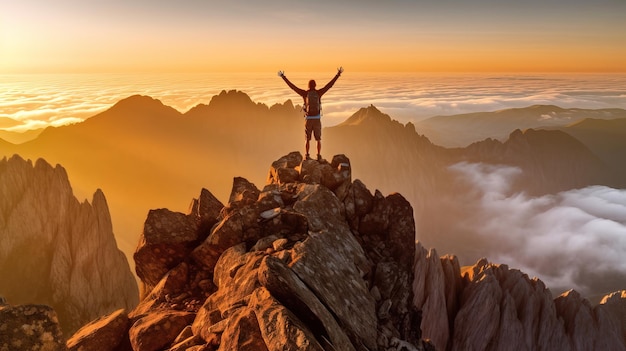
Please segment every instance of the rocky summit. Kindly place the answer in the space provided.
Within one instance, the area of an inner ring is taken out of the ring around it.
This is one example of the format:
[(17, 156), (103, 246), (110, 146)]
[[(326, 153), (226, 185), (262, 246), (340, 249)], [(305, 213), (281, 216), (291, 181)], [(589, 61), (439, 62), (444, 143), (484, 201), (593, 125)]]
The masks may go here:
[(160, 209), (149, 211), (135, 255), (136, 271), (144, 286), (140, 303), (131, 311), (120, 310), (86, 325), (67, 341), (69, 350), (133, 350), (137, 351), (226, 350), (424, 350), (433, 349), (431, 344), (421, 339), (419, 311), (412, 307), (412, 292), (415, 227), (411, 205), (399, 194), (384, 196), (377, 190), (373, 195), (360, 180), (351, 180), (351, 162), (343, 155), (334, 156), (332, 161), (303, 160), (301, 153), (293, 152), (272, 163), (264, 189), (259, 189), (244, 178), (235, 178), (228, 203), (224, 205), (204, 188), (186, 214)]

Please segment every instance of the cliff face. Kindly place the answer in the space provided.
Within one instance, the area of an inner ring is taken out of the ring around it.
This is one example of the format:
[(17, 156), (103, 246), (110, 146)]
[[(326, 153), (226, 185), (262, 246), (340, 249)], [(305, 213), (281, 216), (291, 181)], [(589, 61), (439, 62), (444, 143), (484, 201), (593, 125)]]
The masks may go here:
[(343, 155), (335, 156), (331, 162), (302, 159), (302, 154), (294, 152), (274, 162), (270, 169), (267, 185), (261, 190), (243, 178), (235, 178), (228, 204), (224, 206), (206, 189), (193, 201), (188, 215), (163, 209), (149, 211), (135, 256), (137, 273), (144, 283), (144, 295), (139, 305), (127, 314), (122, 311), (85, 327), (68, 341), (70, 349), (101, 347), (101, 335), (111, 329), (111, 324), (128, 326), (126, 332), (118, 332), (118, 344), (106, 349), (161, 350), (186, 350), (196, 346), (203, 350), (424, 350), (432, 346), (420, 340), (419, 313), (412, 306), (412, 290), (415, 228), (410, 204), (399, 194), (384, 196), (379, 192), (372, 193), (358, 180), (352, 181), (350, 161)]
[(435, 250), (426, 250), (418, 244), (415, 265), (415, 279), (413, 287), (415, 294), (414, 305), (422, 310), (422, 324), (423, 336), (430, 339), (438, 350), (626, 350), (624, 315), (626, 300), (624, 292), (607, 295), (600, 304), (594, 307), (574, 290), (568, 291), (555, 299), (540, 279), (530, 278), (522, 272), (504, 265), (493, 264), (484, 259), (479, 260), (475, 265), (462, 270), (454, 256), (438, 257)]
[(65, 335), (71, 333), (90, 320), (120, 308), (131, 308), (137, 304), (138, 289), (125, 257), (116, 245), (106, 200), (102, 191), (96, 190), (91, 204), (86, 201), (81, 203), (74, 197), (65, 170), (60, 166), (52, 167), (41, 158), (34, 164), (17, 156), (0, 160), (0, 253), (0, 292), (11, 305), (30, 303), (47, 304), (56, 310)]

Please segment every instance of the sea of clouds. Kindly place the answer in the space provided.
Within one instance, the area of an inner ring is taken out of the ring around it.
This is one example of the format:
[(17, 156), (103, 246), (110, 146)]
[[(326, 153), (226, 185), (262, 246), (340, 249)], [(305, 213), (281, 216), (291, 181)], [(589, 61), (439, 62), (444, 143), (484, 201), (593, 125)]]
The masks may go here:
[[(524, 107), (536, 104), (552, 104), (567, 108), (626, 108), (626, 75), (606, 74), (455, 74), (379, 73), (352, 73), (347, 70), (323, 99), (325, 126), (331, 126), (340, 123), (361, 108), (372, 104), (395, 119), (404, 123), (434, 116), (498, 110), (507, 108)], [(246, 92), (254, 101), (270, 105), (291, 99), (295, 103), (301, 103), (300, 98), (285, 85), (275, 72), (268, 73), (170, 74), (150, 75), (132, 74), (0, 75), (0, 129), (19, 131), (78, 122), (105, 110), (123, 98), (136, 94), (148, 95), (184, 113), (199, 103), (209, 104), (211, 98), (222, 91), (235, 89)], [(320, 87), (333, 78), (335, 72), (313, 73), (285, 73), (298, 86), (305, 88), (309, 79), (315, 79)]]
[(587, 296), (626, 289), (626, 190), (614, 189), (603, 186), (594, 186), (561, 192), (557, 194), (535, 197), (512, 191), (512, 183), (522, 171), (515, 167), (462, 162), (450, 168), (459, 178), (471, 187), (472, 198), (457, 205), (465, 207), (470, 215), (461, 222), (450, 223), (451, 226), (462, 226), (465, 234), (482, 243), (483, 256), (492, 262), (505, 264), (539, 278), (556, 294), (572, 288)]

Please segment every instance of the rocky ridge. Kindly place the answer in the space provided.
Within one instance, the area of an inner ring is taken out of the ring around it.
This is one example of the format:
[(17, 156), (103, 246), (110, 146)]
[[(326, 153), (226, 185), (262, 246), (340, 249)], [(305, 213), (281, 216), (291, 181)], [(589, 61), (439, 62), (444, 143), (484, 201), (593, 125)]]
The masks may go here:
[(422, 323), (423, 337), (430, 339), (438, 350), (622, 350), (626, 350), (625, 326), (626, 292), (622, 291), (605, 296), (599, 305), (593, 306), (575, 291), (571, 290), (555, 298), (540, 279), (529, 277), (521, 271), (481, 259), (475, 265), (461, 269), (455, 256), (439, 257), (435, 249), (427, 250), (418, 244), (415, 263), (414, 305), (422, 311)]
[(127, 260), (121, 251), (117, 248), (106, 200), (101, 190), (96, 191), (91, 202), (80, 203), (74, 196), (65, 169), (60, 166), (52, 167), (41, 158), (34, 163), (16, 156), (0, 160), (0, 249), (0, 293), (11, 305), (30, 304), (34, 303), (52, 306), (56, 312), (64, 333), (70, 334), (89, 321), (120, 308), (132, 309), (138, 302), (138, 289)]
[[(415, 228), (410, 204), (399, 194), (384, 196), (378, 191), (373, 194), (358, 180), (352, 181), (350, 161), (344, 155), (337, 155), (330, 161), (303, 160), (300, 153), (293, 152), (272, 163), (266, 186), (261, 190), (243, 178), (235, 178), (228, 204), (224, 206), (205, 188), (193, 202), (187, 215), (160, 208), (149, 212), (135, 256), (137, 274), (145, 285), (142, 302), (131, 312), (120, 311), (84, 327), (67, 342), (70, 349), (135, 350), (413, 350), (432, 349), (432, 345), (420, 339), (420, 314), (412, 305), (413, 260)], [(104, 343), (101, 334), (110, 332), (112, 325), (125, 327), (118, 331), (119, 344)]]

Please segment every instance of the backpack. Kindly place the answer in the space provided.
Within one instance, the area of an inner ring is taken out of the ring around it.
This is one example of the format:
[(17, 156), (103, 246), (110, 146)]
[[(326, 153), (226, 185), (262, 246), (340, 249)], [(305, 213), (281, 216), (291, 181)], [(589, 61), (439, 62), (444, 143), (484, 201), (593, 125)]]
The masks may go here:
[(305, 111), (308, 116), (315, 116), (321, 114), (321, 103), (320, 98), (318, 92), (314, 89), (310, 89), (307, 93), (305, 100)]

